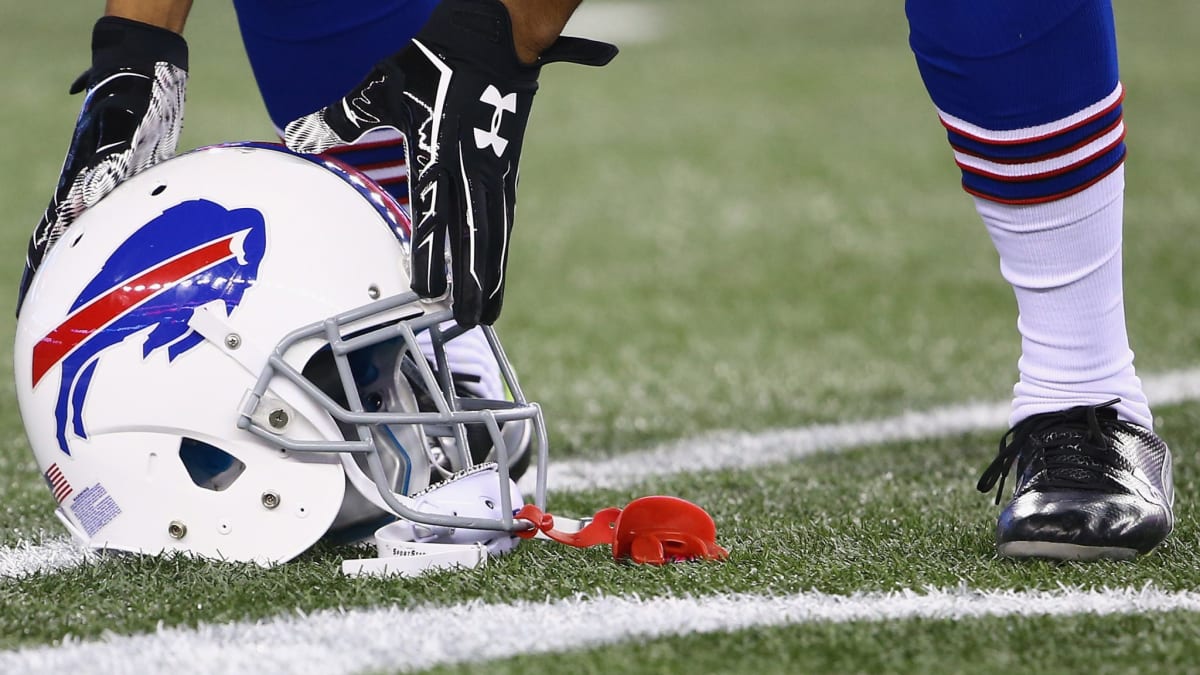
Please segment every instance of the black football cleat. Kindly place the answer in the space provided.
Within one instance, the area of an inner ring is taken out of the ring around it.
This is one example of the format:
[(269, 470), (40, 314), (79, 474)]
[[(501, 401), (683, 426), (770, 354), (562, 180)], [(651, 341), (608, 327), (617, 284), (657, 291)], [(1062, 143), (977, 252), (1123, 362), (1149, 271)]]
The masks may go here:
[(1114, 400), (1097, 406), (1077, 406), (1058, 412), (1035, 415), (1017, 424), (1003, 436), (997, 457), (984, 472), (976, 487), (986, 494), (998, 483), (996, 503), (1000, 503), (1005, 478), (1015, 462), (1018, 476), (1011, 501), (1001, 513), (995, 533), (999, 555), (1016, 558), (1045, 558), (1063, 560), (1131, 559), (1148, 552), (1164, 540), (1173, 529), (1173, 504), (1172, 459), (1167, 445), (1149, 429), (1117, 419)]

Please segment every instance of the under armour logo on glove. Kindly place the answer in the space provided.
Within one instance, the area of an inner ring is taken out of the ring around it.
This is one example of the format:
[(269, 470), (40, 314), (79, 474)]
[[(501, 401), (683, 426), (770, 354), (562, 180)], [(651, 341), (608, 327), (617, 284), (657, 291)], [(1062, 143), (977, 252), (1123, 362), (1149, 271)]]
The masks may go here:
[(290, 123), (283, 134), (288, 147), (299, 152), (317, 153), (356, 141), (372, 128), (391, 127), (405, 134), (410, 178), (408, 182), (413, 219), (412, 288), (423, 297), (438, 298), (451, 291), (454, 317), (462, 327), (494, 323), (501, 311), (515, 205), (518, 165), (524, 134), (541, 66), (558, 60), (601, 67), (618, 53), (612, 44), (562, 36), (532, 65), (521, 64), (515, 53), (510, 16), (500, 0), (443, 0), (408, 47), (378, 64), (368, 77), (340, 102)]
[(516, 93), (512, 93), (502, 96), (497, 88), (490, 84), (481, 96), (480, 101), (494, 107), (490, 129), (486, 131), (478, 128), (474, 129), (476, 147), (480, 149), (491, 147), (497, 157), (502, 157), (509, 142), (499, 135), (503, 112), (515, 113), (517, 109), (517, 100)]

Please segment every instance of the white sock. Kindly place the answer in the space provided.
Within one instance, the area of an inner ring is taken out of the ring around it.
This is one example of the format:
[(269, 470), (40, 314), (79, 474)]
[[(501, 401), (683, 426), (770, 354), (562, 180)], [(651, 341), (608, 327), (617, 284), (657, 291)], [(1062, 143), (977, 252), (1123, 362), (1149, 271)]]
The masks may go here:
[(1075, 405), (1094, 405), (1120, 397), (1116, 409), (1120, 418), (1152, 429), (1152, 416), (1133, 364), (1133, 353), (1128, 343), (1123, 302), (1121, 249), (1124, 170), (1122, 165), (1107, 177), (1075, 195), (1044, 204), (1016, 206), (976, 198), (976, 208), (983, 219), (1000, 257), (1002, 275), (1013, 287), (1019, 309), (1018, 328), (1022, 338), (1022, 354), (1018, 364), (1020, 378), (1014, 389), (1014, 399), (1010, 419), (1012, 425), (1034, 414), (1058, 411)]
[[(445, 347), (447, 361), (452, 372), (478, 378), (478, 382), (465, 384), (469, 391), (460, 393), (469, 393), (477, 397), (503, 401), (505, 395), (498, 363), (481, 328), (477, 327), (446, 343)], [(416, 336), (420, 348), (427, 358), (434, 362), (435, 357), (428, 331), (423, 331)], [(441, 325), (444, 330), (454, 326), (453, 321)]]

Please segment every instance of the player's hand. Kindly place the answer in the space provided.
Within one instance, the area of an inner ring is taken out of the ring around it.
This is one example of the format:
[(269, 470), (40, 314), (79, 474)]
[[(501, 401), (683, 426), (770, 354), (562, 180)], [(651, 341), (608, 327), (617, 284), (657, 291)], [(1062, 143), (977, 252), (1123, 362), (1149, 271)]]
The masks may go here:
[[(136, 66), (97, 70), (95, 64), (71, 86), (71, 94), (87, 91), (55, 191), (29, 242), (25, 271), (19, 288), (18, 313), (34, 273), (49, 250), (83, 211), (95, 204), (125, 179), (173, 155), (181, 131), (187, 74), (185, 68), (163, 61)], [(128, 30), (127, 26), (117, 24), (119, 30)]]
[(378, 64), (362, 83), (338, 102), (288, 124), (284, 140), (294, 151), (316, 153), (355, 141), (374, 128), (392, 127), (404, 134), (410, 176), (409, 189), (414, 225), (412, 241), (412, 288), (423, 297), (439, 297), (446, 294), (449, 274), (455, 320), (464, 327), (493, 323), (501, 311), (521, 147), (540, 68), (549, 62), (562, 61), (599, 66), (608, 63), (618, 51), (612, 44), (561, 36), (531, 65), (522, 64), (515, 54), (510, 16), (500, 0), (442, 0), (427, 23), (406, 48)]

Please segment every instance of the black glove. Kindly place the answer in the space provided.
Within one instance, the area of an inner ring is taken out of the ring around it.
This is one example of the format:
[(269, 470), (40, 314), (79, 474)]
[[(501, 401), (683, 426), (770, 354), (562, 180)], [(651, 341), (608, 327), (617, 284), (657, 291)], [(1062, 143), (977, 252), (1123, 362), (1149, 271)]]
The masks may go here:
[(447, 290), (446, 247), (449, 243), (453, 313), (461, 327), (494, 323), (501, 310), (521, 147), (540, 68), (547, 63), (563, 61), (596, 66), (607, 64), (618, 52), (612, 44), (562, 36), (532, 65), (521, 64), (516, 56), (509, 13), (500, 0), (443, 0), (409, 46), (378, 64), (363, 82), (338, 102), (288, 124), (284, 140), (291, 149), (312, 154), (355, 141), (374, 128), (392, 127), (404, 134), (410, 176), (409, 191), (414, 223), (412, 242), (412, 288), (423, 297), (441, 297)]
[(47, 253), (81, 212), (95, 204), (121, 181), (174, 154), (181, 128), (187, 75), (187, 44), (181, 36), (165, 29), (117, 17), (103, 17), (93, 27), (93, 65), (70, 88), (71, 94), (87, 91), (55, 192), (30, 240), (24, 273), (19, 289), (17, 308), (19, 312), (34, 273)]

